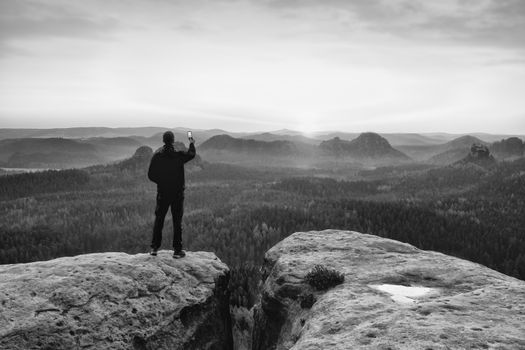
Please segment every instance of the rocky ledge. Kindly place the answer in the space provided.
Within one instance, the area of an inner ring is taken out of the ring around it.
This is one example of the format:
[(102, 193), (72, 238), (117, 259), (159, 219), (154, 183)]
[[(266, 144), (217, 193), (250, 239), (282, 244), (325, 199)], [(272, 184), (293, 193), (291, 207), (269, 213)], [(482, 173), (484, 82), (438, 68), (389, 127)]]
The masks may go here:
[(130, 255), (123, 253), (101, 253), (62, 258), (41, 262), (0, 266), (0, 349), (232, 349), (231, 328), (227, 288), (229, 269), (211, 252), (189, 252), (184, 259), (173, 259), (169, 251), (161, 251), (156, 258), (145, 254)]
[[(267, 252), (263, 269), (264, 283), (260, 305), (256, 305), (253, 338), (253, 350), (284, 349), (306, 350), (338, 349), (525, 349), (525, 282), (499, 273), (481, 265), (435, 252), (420, 250), (408, 244), (371, 235), (348, 231), (327, 230), (295, 233)], [(345, 279), (343, 283), (325, 291), (317, 291), (303, 281), (305, 276), (317, 263), (344, 273)]]

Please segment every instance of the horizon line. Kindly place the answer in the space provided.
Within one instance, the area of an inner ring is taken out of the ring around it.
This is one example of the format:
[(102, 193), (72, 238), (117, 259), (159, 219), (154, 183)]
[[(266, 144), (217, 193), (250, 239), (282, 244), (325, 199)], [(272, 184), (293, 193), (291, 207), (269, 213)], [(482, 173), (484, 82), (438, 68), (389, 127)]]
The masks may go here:
[(470, 131), (466, 132), (434, 131), (390, 131), (386, 132), (370, 130), (362, 131), (332, 130), (327, 130), (303, 131), (286, 128), (267, 130), (250, 130), (236, 131), (215, 127), (207, 129), (199, 128), (189, 128), (182, 126), (170, 127), (154, 125), (136, 126), (105, 126), (99, 125), (97, 126), (68, 126), (46, 127), (0, 127), (0, 130), (31, 130), (82, 129), (92, 129), (96, 128), (113, 129), (139, 129), (154, 128), (170, 130), (175, 130), (179, 129), (195, 131), (205, 131), (218, 130), (234, 134), (253, 134), (282, 132), (287, 131), (303, 135), (315, 135), (335, 133), (360, 134), (369, 132), (379, 134), (412, 134), (416, 135), (433, 134), (464, 135), (478, 134), (493, 135), (518, 136), (525, 137), (525, 131), (512, 133), (504, 132)]

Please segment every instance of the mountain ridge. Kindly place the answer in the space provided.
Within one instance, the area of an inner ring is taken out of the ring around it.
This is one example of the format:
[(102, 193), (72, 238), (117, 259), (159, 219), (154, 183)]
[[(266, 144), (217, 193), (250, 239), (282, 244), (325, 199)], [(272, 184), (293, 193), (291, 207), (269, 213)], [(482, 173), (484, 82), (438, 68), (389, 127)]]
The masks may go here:
[(351, 141), (341, 140), (340, 138), (336, 137), (330, 140), (321, 142), (319, 147), (325, 154), (337, 156), (350, 156), (358, 159), (377, 158), (388, 158), (400, 161), (407, 161), (411, 159), (400, 151), (392, 147), (388, 141), (378, 134), (370, 132), (360, 134), (356, 139)]
[(200, 149), (205, 151), (210, 150), (229, 151), (233, 152), (246, 153), (264, 154), (277, 156), (294, 154), (298, 152), (298, 146), (293, 142), (284, 140), (268, 141), (262, 141), (250, 139), (237, 138), (225, 134), (214, 136), (204, 142), (200, 145)]

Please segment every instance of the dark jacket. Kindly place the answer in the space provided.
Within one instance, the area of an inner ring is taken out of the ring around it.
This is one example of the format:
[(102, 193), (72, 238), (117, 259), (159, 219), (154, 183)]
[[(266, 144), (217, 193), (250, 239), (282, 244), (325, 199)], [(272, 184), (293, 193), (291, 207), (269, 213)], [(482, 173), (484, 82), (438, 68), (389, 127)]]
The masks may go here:
[(159, 149), (153, 154), (148, 171), (148, 178), (153, 182), (157, 184), (157, 188), (159, 192), (179, 192), (184, 190), (185, 183), (184, 164), (194, 158), (196, 154), (195, 146), (191, 142), (188, 151), (175, 151), (172, 145), (165, 145)]

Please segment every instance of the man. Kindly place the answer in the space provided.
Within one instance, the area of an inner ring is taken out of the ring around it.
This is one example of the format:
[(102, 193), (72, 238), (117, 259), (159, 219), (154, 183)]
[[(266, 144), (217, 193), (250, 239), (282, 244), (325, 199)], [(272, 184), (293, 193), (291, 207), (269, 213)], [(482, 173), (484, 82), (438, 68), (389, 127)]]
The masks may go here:
[(171, 131), (167, 131), (163, 135), (164, 146), (160, 148), (153, 154), (148, 171), (148, 178), (157, 184), (157, 191), (155, 215), (155, 220), (153, 230), (153, 235), (150, 254), (156, 256), (162, 240), (162, 231), (166, 214), (170, 206), (171, 208), (174, 235), (173, 238), (174, 258), (181, 258), (185, 256), (185, 252), (182, 249), (182, 223), (185, 181), (184, 168), (184, 164), (194, 158), (196, 153), (193, 136), (189, 138), (190, 144), (188, 151), (176, 151), (174, 148), (174, 135)]

